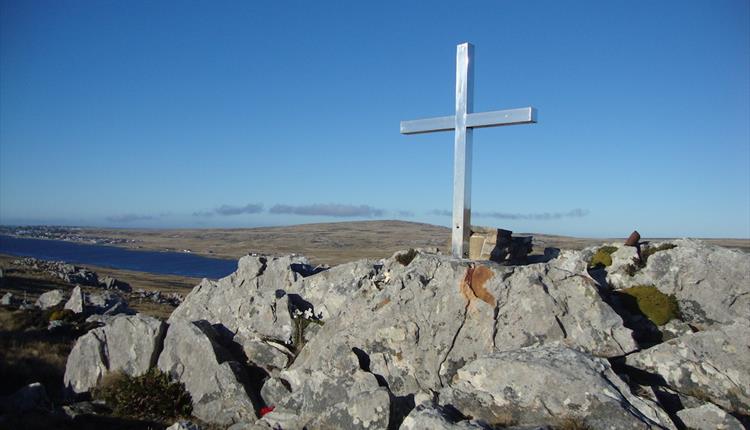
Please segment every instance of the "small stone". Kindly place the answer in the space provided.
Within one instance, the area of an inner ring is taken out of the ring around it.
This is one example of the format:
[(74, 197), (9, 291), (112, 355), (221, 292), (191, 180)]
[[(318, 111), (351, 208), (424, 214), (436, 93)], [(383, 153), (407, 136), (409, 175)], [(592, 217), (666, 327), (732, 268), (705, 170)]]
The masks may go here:
[(9, 292), (8, 291), (0, 300), (0, 304), (7, 306), (14, 304), (16, 300), (13, 294)]
[(63, 303), (65, 299), (63, 291), (59, 289), (46, 292), (40, 295), (36, 302), (36, 306), (44, 310), (57, 306)]

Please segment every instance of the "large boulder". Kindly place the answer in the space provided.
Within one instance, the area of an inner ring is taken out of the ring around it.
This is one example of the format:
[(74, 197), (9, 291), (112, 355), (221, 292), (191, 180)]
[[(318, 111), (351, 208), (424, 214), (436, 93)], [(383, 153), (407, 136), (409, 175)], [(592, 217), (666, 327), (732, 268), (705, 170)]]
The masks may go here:
[(727, 410), (745, 415), (750, 415), (750, 326), (738, 323), (726, 326), (720, 326), (712, 330), (689, 334), (666, 342), (626, 357), (626, 365), (660, 376), (669, 387), (681, 393), (702, 399), (706, 399)]
[(65, 297), (62, 290), (56, 289), (44, 293), (39, 296), (35, 304), (38, 307), (42, 309), (48, 309), (57, 306), (61, 304), (65, 301)]
[(92, 330), (79, 338), (68, 357), (64, 377), (64, 385), (74, 393), (84, 393), (96, 386), (108, 372), (121, 371), (130, 376), (141, 376), (155, 365), (160, 351), (165, 331), (165, 324), (154, 317), (139, 315), (120, 315), (109, 318), (104, 326)]
[(186, 322), (178, 320), (170, 324), (164, 343), (164, 348), (158, 360), (158, 368), (184, 384), (193, 401), (193, 415), (206, 422), (221, 425), (229, 425), (239, 421), (256, 420), (257, 400), (251, 398), (246, 387), (249, 380), (242, 363), (237, 362), (228, 349), (223, 346), (221, 337), (215, 328), (207, 321)]
[(476, 359), (460, 369), (450, 385), (440, 391), (440, 403), (454, 407), (464, 415), (483, 420), (493, 426), (526, 425), (547, 425), (558, 426), (574, 424), (584, 428), (612, 428), (623, 429), (674, 428), (670, 419), (659, 407), (631, 394), (627, 386), (613, 371), (607, 361), (564, 347), (530, 347), (513, 351), (497, 352)]
[(621, 245), (612, 255), (612, 265), (607, 268), (607, 282), (617, 290), (637, 285), (653, 285), (663, 293), (674, 295), (680, 306), (682, 317), (692, 324), (705, 329), (716, 323), (729, 324), (739, 319), (750, 321), (750, 254), (717, 246), (711, 245), (699, 240), (680, 239), (674, 241), (653, 243), (643, 248), (643, 253), (648, 253), (648, 249), (663, 249), (648, 256), (645, 267), (639, 268), (635, 262), (638, 258), (636, 248)]
[[(479, 264), (438, 255), (416, 252), (408, 260), (398, 256), (383, 262), (374, 274), (357, 282), (357, 289), (330, 319), (323, 318), (324, 324), (304, 347), (292, 365), (282, 375), (294, 389), (310, 372), (329, 372), (341, 365), (341, 358), (354, 349), (365, 356), (373, 373), (382, 376), (393, 393), (401, 397), (424, 389), (439, 390), (449, 382), (458, 368), (479, 356), (495, 351), (511, 350), (527, 346), (555, 343), (577, 347), (594, 355), (606, 357), (622, 356), (637, 349), (629, 329), (624, 327), (621, 318), (600, 298), (596, 284), (586, 273), (586, 263), (577, 252), (565, 252), (551, 262), (524, 266), (501, 266), (493, 263)], [(320, 274), (307, 278), (304, 291), (306, 299), (315, 295), (310, 286)], [(311, 300), (317, 310), (319, 305)]]

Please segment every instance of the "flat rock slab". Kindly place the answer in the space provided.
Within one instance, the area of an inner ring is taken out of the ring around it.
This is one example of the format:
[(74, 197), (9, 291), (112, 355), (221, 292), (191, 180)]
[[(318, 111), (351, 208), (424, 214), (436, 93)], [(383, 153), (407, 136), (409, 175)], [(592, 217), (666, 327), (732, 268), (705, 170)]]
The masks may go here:
[(709, 400), (727, 410), (750, 416), (750, 327), (740, 323), (726, 326), (720, 326), (712, 330), (690, 334), (671, 340), (635, 354), (629, 355), (626, 359), (627, 365), (658, 375), (673, 389), (686, 395)]
[(743, 430), (745, 427), (734, 417), (715, 405), (711, 404), (705, 404), (699, 407), (686, 409), (678, 411), (677, 415), (687, 429), (696, 430)]
[(675, 428), (666, 413), (653, 404), (631, 394), (628, 387), (612, 370), (607, 361), (564, 347), (532, 347), (506, 352), (498, 352), (476, 359), (460, 369), (450, 386), (440, 391), (439, 403), (457, 408), (462, 414), (483, 420), (493, 426), (528, 425), (546, 425), (559, 426), (573, 423), (589, 428), (645, 429), (657, 426)]

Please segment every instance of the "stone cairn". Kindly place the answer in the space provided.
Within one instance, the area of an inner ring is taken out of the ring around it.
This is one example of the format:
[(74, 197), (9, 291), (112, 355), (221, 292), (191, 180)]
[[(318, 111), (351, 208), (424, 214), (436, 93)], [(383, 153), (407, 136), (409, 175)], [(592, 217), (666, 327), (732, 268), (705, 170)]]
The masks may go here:
[(532, 250), (532, 236), (512, 237), (512, 231), (500, 229), (485, 227), (472, 226), (472, 234), (470, 238), (470, 253), (469, 258), (473, 260), (488, 260), (500, 263), (508, 262), (511, 263), (521, 263), (525, 261), (528, 255)]

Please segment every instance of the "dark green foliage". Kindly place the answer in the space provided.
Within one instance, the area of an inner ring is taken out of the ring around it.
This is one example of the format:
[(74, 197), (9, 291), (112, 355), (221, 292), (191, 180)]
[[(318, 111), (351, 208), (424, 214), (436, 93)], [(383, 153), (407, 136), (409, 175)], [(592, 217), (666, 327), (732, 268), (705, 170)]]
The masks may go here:
[(618, 248), (614, 246), (605, 246), (598, 249), (591, 259), (589, 263), (589, 268), (600, 268), (607, 267), (611, 266), (612, 262), (611, 254), (618, 250)]
[(418, 252), (414, 249), (409, 249), (407, 252), (396, 255), (395, 259), (402, 265), (404, 266), (408, 266), (413, 260), (416, 256)]
[(667, 295), (658, 290), (654, 285), (638, 285), (623, 290), (620, 292), (635, 299), (633, 306), (638, 308), (630, 311), (636, 311), (642, 314), (651, 321), (658, 326), (664, 325), (671, 320), (679, 317), (679, 306), (676, 298), (672, 295)]
[(112, 408), (114, 413), (119, 416), (163, 421), (171, 419), (190, 416), (192, 412), (192, 399), (182, 383), (172, 381), (168, 375), (153, 367), (144, 375), (137, 377), (132, 377), (120, 372), (108, 375), (93, 392), (94, 397), (104, 400), (108, 406)]

